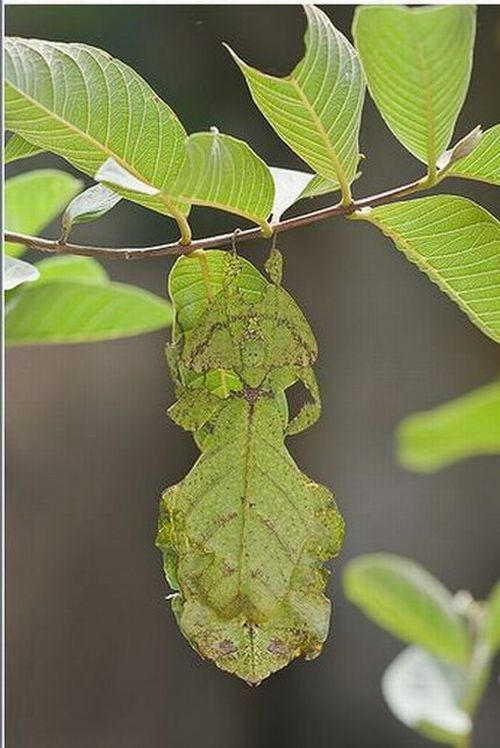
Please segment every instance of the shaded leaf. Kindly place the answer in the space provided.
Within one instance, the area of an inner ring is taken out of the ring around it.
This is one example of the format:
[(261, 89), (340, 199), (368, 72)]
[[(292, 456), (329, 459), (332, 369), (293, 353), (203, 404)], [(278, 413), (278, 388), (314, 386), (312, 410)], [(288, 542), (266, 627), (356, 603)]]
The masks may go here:
[(412, 414), (401, 422), (397, 431), (397, 442), (398, 456), (402, 465), (408, 469), (420, 472), (431, 472), (466, 458), (483, 454), (500, 454), (500, 381), (475, 390), (426, 412)]
[(40, 147), (60, 155), (89, 176), (94, 176), (100, 166), (110, 157), (141, 181), (160, 191), (157, 196), (147, 196), (121, 189), (120, 194), (151, 209), (176, 218), (185, 239), (189, 238), (189, 230), (183, 215), (189, 207), (179, 203), (172, 195), (171, 188), (179, 173), (185, 156), (185, 131), (174, 113), (133, 69), (101, 50), (82, 44), (68, 44), (16, 38), (10, 38), (5, 41), (5, 69), (6, 83), (5, 104), (6, 126)]
[(82, 193), (75, 197), (67, 207), (63, 215), (62, 222), (62, 237), (65, 241), (68, 237), (74, 224), (87, 222), (95, 220), (101, 217), (111, 210), (121, 199), (121, 196), (117, 194), (105, 186), (98, 184), (87, 189)]
[(14, 161), (33, 156), (43, 152), (43, 149), (31, 143), (19, 135), (15, 133), (12, 134), (7, 143), (4, 150), (4, 165)]
[(392, 712), (400, 721), (429, 738), (441, 742), (456, 745), (458, 740), (469, 734), (472, 728), (472, 722), (470, 717), (461, 705), (468, 688), (468, 679), (465, 671), (449, 663), (444, 662), (418, 647), (413, 646), (405, 649), (396, 657), (386, 670), (382, 679), (382, 689), (385, 700)]
[(191, 135), (187, 142), (187, 157), (174, 188), (175, 194), (183, 200), (197, 205), (208, 206), (228, 211), (244, 217), (268, 229), (267, 219), (272, 211), (274, 192), (274, 183), (269, 169), (262, 159), (254, 153), (246, 143), (228, 135), (221, 134), (214, 127), (211, 132), (201, 132)]
[(441, 177), (445, 171), (449, 171), (453, 165), (470, 155), (480, 142), (483, 136), (482, 127), (478, 125), (451, 148), (447, 150), (438, 158), (437, 163)]
[(144, 195), (155, 196), (159, 194), (159, 189), (141, 181), (118, 163), (112, 158), (108, 158), (99, 168), (94, 176), (97, 181), (110, 183), (113, 187), (119, 187), (125, 190), (138, 193)]
[[(28, 234), (37, 234), (57, 217), (71, 199), (78, 193), (82, 186), (82, 182), (69, 174), (58, 170), (50, 169), (40, 169), (17, 175), (7, 180), (5, 186), (5, 227), (10, 231)], [(25, 250), (20, 244), (6, 243), (5, 250), (9, 255), (17, 256)]]
[(34, 282), (39, 276), (39, 272), (37, 268), (31, 264), (8, 255), (4, 255), (4, 277), (3, 275), (4, 290), (11, 290), (26, 282)]
[(433, 170), (438, 159), (450, 142), (458, 115), (463, 105), (470, 79), (475, 32), (475, 6), (453, 5), (438, 7), (408, 8), (399, 6), (362, 6), (357, 9), (353, 25), (353, 34), (367, 79), (370, 93), (387, 125), (398, 139), (410, 152)]
[(500, 124), (495, 126), (484, 132), (479, 143), (468, 156), (454, 164), (447, 172), (449, 176), (460, 177), (482, 181), (496, 185), (500, 185)]
[(486, 639), (491, 650), (495, 653), (500, 649), (500, 582), (498, 582), (493, 589), (488, 600), (488, 607), (487, 612), (488, 616), (486, 630)]
[(470, 646), (465, 625), (455, 609), (451, 593), (434, 577), (422, 567), (409, 559), (391, 554), (375, 553), (361, 556), (349, 562), (345, 569), (343, 578), (345, 593), (349, 600), (359, 606), (367, 616), (391, 633), (406, 642), (418, 644), (439, 656), (454, 662), (463, 663), (468, 659)]
[(500, 223), (493, 215), (470, 200), (457, 196), (437, 195), (356, 212), (352, 217), (369, 221), (379, 228), (394, 241), (395, 245), (453, 300), (479, 329), (496, 341), (500, 341)]
[(364, 82), (357, 54), (345, 37), (336, 29), (324, 13), (312, 5), (306, 5), (305, 10), (308, 21), (308, 28), (305, 39), (306, 51), (304, 58), (287, 78), (278, 78), (265, 74), (246, 64), (233, 52), (229, 50), (243, 73), (255, 102), (280, 137), (316, 172), (329, 179), (336, 180), (340, 186), (345, 200), (349, 198), (349, 186), (356, 174), (359, 158), (358, 138), (361, 114), (364, 97)]

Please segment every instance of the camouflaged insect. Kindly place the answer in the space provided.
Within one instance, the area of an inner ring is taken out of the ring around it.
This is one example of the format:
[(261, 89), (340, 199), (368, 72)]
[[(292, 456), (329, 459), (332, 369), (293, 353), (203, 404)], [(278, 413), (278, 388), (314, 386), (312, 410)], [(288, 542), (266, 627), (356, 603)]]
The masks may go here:
[[(202, 453), (186, 477), (162, 495), (157, 543), (163, 554), (166, 578), (176, 592), (171, 598), (173, 609), (183, 634), (202, 657), (211, 659), (217, 666), (255, 685), (302, 654), (308, 659), (318, 656), (329, 631), (330, 603), (324, 593), (327, 575), (322, 563), (339, 553), (343, 536), (343, 522), (330, 491), (301, 472), (285, 447), (285, 436), (306, 429), (320, 415), (318, 387), (311, 367), (317, 356), (317, 345), (308, 323), (294, 300), (281, 286), (281, 256), (274, 250), (266, 266), (271, 280), (267, 281), (250, 263), (234, 255), (214, 250), (179, 259), (170, 273), (169, 287), (177, 318), (168, 357), (179, 399), (168, 411), (175, 422), (193, 432)], [(289, 421), (285, 390), (300, 379), (309, 391), (311, 400)]]

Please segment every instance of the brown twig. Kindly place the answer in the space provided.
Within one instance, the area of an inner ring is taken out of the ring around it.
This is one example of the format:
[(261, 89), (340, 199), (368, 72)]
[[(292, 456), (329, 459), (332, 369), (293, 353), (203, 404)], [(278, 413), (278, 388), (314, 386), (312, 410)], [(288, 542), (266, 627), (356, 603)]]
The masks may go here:
[[(172, 255), (188, 254), (194, 250), (230, 246), (234, 241), (235, 231), (228, 233), (194, 240), (184, 245), (179, 242), (146, 247), (126, 248), (115, 248), (74, 244), (66, 241), (51, 240), (10, 231), (4, 231), (4, 241), (22, 244), (28, 248), (55, 254), (70, 254), (88, 256), (106, 259), (135, 260)], [(427, 177), (423, 178), (402, 186), (378, 194), (353, 201), (350, 205), (338, 204), (277, 222), (272, 227), (275, 234), (297, 228), (340, 215), (350, 215), (355, 211), (365, 207), (371, 207), (396, 200), (430, 187)], [(261, 228), (252, 228), (238, 232), (237, 242), (262, 238)]]

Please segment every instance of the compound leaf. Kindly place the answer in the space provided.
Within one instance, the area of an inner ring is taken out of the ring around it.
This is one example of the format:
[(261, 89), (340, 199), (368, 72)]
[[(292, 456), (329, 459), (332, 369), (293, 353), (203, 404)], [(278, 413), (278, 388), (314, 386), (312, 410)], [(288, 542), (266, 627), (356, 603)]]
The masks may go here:
[(33, 156), (43, 152), (43, 149), (31, 143), (16, 133), (13, 133), (6, 144), (4, 151), (4, 165), (14, 161)]
[(395, 245), (453, 300), (479, 329), (495, 341), (500, 342), (500, 223), (493, 215), (470, 200), (457, 196), (437, 195), (355, 212), (353, 217), (369, 221), (379, 228), (394, 241)]
[(452, 176), (477, 180), (500, 186), (500, 125), (496, 125), (484, 132), (478, 144), (469, 155), (453, 164), (447, 172), (447, 176)]
[(17, 258), (8, 255), (4, 255), (4, 273), (3, 278), (4, 286), (4, 290), (9, 291), (21, 285), (26, 282), (34, 282), (39, 276), (39, 270), (33, 265)]
[(274, 196), (274, 183), (269, 169), (262, 159), (244, 142), (228, 135), (223, 134), (214, 129), (210, 132), (200, 132), (189, 136), (187, 143), (187, 156), (174, 188), (175, 194), (182, 200), (198, 205), (214, 207), (242, 216), (262, 226), (265, 230), (269, 229), (267, 221), (272, 209)]
[(6, 128), (15, 132), (41, 148), (51, 151), (63, 157), (83, 172), (93, 177), (104, 161), (110, 157), (141, 181), (159, 190), (159, 194), (151, 197), (122, 189), (122, 195), (151, 209), (176, 218), (185, 239), (190, 235), (184, 216), (189, 207), (179, 203), (172, 195), (171, 188), (179, 173), (185, 156), (185, 131), (174, 113), (136, 72), (100, 49), (81, 44), (68, 44), (9, 37), (5, 43), (5, 69), (6, 85), (5, 102)]
[(397, 430), (397, 448), (399, 460), (405, 468), (419, 472), (432, 472), (466, 458), (483, 454), (500, 454), (500, 381), (475, 390), (429, 411), (410, 415), (402, 421)]
[(443, 7), (410, 8), (395, 6), (365, 6), (357, 9), (353, 25), (353, 34), (366, 76), (370, 93), (387, 125), (398, 139), (412, 154), (425, 163), (434, 171), (437, 160), (449, 144), (458, 115), (462, 107), (470, 80), (475, 32), (475, 6), (448, 5)]
[[(82, 182), (69, 174), (58, 170), (50, 169), (40, 169), (15, 176), (7, 180), (5, 186), (5, 225), (7, 230), (27, 234), (37, 234), (54, 219), (80, 190), (82, 186)], [(5, 250), (9, 255), (16, 256), (21, 254), (24, 250), (21, 244), (5, 243)]]
[(467, 675), (463, 669), (439, 659), (419, 647), (412, 646), (405, 649), (396, 657), (386, 670), (382, 679), (382, 691), (386, 702), (393, 713), (400, 721), (429, 738), (435, 741), (457, 745), (460, 738), (468, 735), (472, 728), (471, 718), (463, 708), (462, 704), (469, 686)]
[(364, 81), (356, 51), (322, 11), (310, 4), (304, 7), (309, 22), (305, 38), (306, 52), (304, 58), (287, 78), (277, 78), (263, 73), (245, 63), (233, 51), (229, 50), (244, 75), (254, 101), (281, 138), (317, 173), (328, 179), (338, 182), (346, 203), (350, 198), (349, 186), (355, 177), (360, 156), (358, 142), (361, 113), (364, 97)]
[(95, 220), (101, 217), (111, 210), (121, 199), (121, 196), (114, 192), (104, 185), (96, 184), (75, 197), (67, 207), (62, 218), (62, 238), (66, 241), (74, 224), (87, 222)]
[(411, 560), (392, 554), (375, 553), (361, 556), (349, 562), (345, 568), (343, 580), (346, 596), (363, 610), (366, 615), (385, 629), (405, 642), (418, 644), (438, 656), (456, 663), (466, 663), (470, 648), (466, 627), (454, 607), (451, 593), (435, 578), (423, 568)]

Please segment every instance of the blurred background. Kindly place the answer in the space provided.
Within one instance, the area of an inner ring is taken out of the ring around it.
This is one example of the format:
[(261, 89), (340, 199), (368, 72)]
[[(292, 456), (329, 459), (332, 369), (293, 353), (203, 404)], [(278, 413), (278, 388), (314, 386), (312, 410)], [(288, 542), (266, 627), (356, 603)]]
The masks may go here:
[[(374, 626), (342, 596), (341, 571), (348, 558), (378, 550), (404, 554), (422, 563), (454, 591), (463, 587), (479, 598), (487, 595), (500, 572), (499, 459), (482, 457), (426, 477), (399, 469), (393, 453), (393, 428), (410, 411), (425, 409), (498, 377), (500, 366), (499, 347), (489, 340), (372, 226), (337, 219), (282, 235), (279, 244), (285, 255), (285, 283), (306, 312), (320, 344), (317, 370), (323, 397), (323, 417), (314, 428), (288, 442), (300, 466), (316, 480), (333, 487), (347, 524), (345, 548), (333, 567), (329, 590), (334, 602), (333, 628), (322, 657), (311, 663), (297, 662), (253, 690), (199, 659), (179, 633), (167, 603), (160, 555), (153, 545), (160, 491), (184, 475), (197, 457), (193, 441), (164, 415), (174, 396), (163, 356), (167, 332), (107, 343), (10, 349), (7, 356), (7, 719), (8, 748), (182, 748), (201, 744), (207, 748), (379, 748), (418, 748), (426, 743), (390, 716), (378, 686), (383, 669), (403, 646)], [(141, 6), (7, 6), (7, 34), (87, 43), (103, 48), (136, 68), (175, 110), (190, 133), (212, 126), (246, 140), (269, 164), (301, 169), (301, 162), (282, 144), (252, 103), (241, 76), (221, 44), (226, 40), (247, 61), (273, 74), (286, 74), (302, 55), (305, 20), (300, 6)], [(459, 138), (477, 124), (489, 127), (500, 120), (498, 92), (500, 7), (480, 5), (473, 82), (455, 134)], [(355, 185), (356, 195), (365, 195), (414, 179), (423, 169), (394, 139), (368, 100), (362, 125), (363, 176)], [(146, 245), (175, 239), (173, 222), (124, 202), (100, 222), (75, 229), (74, 240), (114, 245)], [(106, 266), (112, 277), (164, 294), (170, 259), (138, 263), (110, 262)], [(490, 748), (499, 741), (499, 663), (477, 720), (477, 748)], [(234, 217), (195, 208), (192, 224), (197, 237), (235, 227)], [(445, 185), (498, 213), (498, 193), (493, 187), (456, 180)], [(323, 6), (337, 26), (349, 36), (354, 6)], [(72, 170), (56, 157), (42, 156), (13, 166), (11, 173), (49, 165)], [(254, 242), (240, 246), (243, 255), (261, 263), (268, 247)]]

